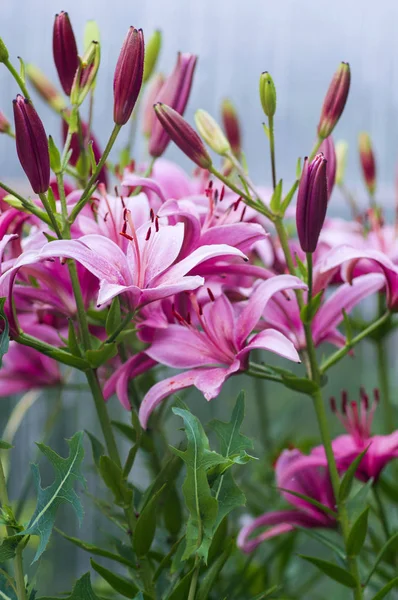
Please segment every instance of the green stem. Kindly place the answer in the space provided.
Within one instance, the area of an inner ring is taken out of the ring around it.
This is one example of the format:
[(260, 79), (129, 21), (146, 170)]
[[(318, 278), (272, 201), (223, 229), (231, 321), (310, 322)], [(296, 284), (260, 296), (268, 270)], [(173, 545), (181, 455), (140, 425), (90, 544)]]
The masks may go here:
[(8, 59), (7, 58), (4, 62), (4, 63), (6, 67), (9, 71), (16, 81), (22, 92), (25, 98), (31, 101), (31, 99), (28, 91), (25, 84), (17, 71)]
[(51, 223), (51, 225), (58, 238), (61, 239), (62, 237), (56, 218), (45, 193), (40, 193), (38, 194), (41, 200), (49, 218)]
[(271, 454), (273, 445), (271, 435), (270, 424), (270, 420), (268, 412), (267, 395), (266, 388), (263, 381), (259, 380), (263, 378), (256, 377), (254, 382), (255, 392), (255, 397), (260, 433), (260, 438), (263, 443), (263, 446), (267, 454)]
[(57, 173), (56, 176), (58, 190), (60, 198), (61, 206), (61, 212), (64, 223), (66, 223), (68, 218), (67, 206), (64, 186), (63, 177), (62, 173)]
[(379, 490), (376, 482), (376, 485), (373, 485), (372, 488), (375, 499), (377, 505), (379, 516), (386, 538), (386, 540), (390, 540), (390, 531), (387, 517), (384, 508), (382, 501), (380, 497)]
[(274, 124), (273, 117), (268, 117), (269, 138), (270, 148), (271, 163), (272, 173), (273, 188), (275, 191), (276, 185), (276, 170), (275, 147)]
[(308, 160), (310, 163), (314, 158), (318, 151), (323, 141), (323, 139), (318, 137), (318, 138), (314, 145)]
[(259, 212), (271, 219), (273, 216), (271, 212), (267, 208), (264, 204), (255, 201), (240, 188), (233, 183), (213, 166), (212, 166), (210, 170), (213, 175), (214, 175), (221, 181), (230, 189), (240, 196), (247, 205), (251, 207), (258, 212)]
[(104, 343), (112, 343), (125, 328), (130, 322), (134, 316), (134, 312), (133, 311), (129, 311), (125, 318), (122, 321), (115, 331), (106, 339)]
[(106, 161), (112, 148), (121, 129), (120, 125), (115, 124), (110, 137), (96, 169), (92, 175), (80, 199), (75, 206), (71, 213), (69, 221), (71, 225), (85, 205), (91, 195), (93, 186), (95, 186), (98, 177), (100, 172)]
[(308, 283), (308, 295), (307, 304), (311, 304), (310, 303), (312, 299), (313, 283), (313, 258), (312, 253), (308, 252), (307, 254), (306, 252), (307, 261)]
[(52, 358), (57, 361), (82, 371), (86, 370), (89, 365), (85, 360), (79, 357), (75, 356), (68, 352), (64, 351), (23, 332), (21, 332), (18, 337), (14, 338), (18, 343), (35, 349), (43, 354)]
[(197, 555), (195, 558), (195, 568), (192, 577), (189, 590), (188, 599), (189, 600), (195, 600), (197, 585), (199, 576), (200, 568), (200, 560)]
[(383, 409), (384, 426), (386, 433), (391, 433), (396, 430), (395, 423), (395, 414), (394, 407), (391, 400), (391, 390), (389, 372), (388, 352), (386, 352), (386, 340), (383, 338), (376, 342), (377, 363), (378, 383), (380, 389), (381, 401), (381, 405)]
[(13, 196), (18, 199), (26, 210), (38, 217), (41, 221), (45, 222), (50, 226), (51, 222), (47, 214), (31, 202), (20, 195), (15, 191), (2, 182), (0, 182), (0, 187), (4, 189), (7, 193)]

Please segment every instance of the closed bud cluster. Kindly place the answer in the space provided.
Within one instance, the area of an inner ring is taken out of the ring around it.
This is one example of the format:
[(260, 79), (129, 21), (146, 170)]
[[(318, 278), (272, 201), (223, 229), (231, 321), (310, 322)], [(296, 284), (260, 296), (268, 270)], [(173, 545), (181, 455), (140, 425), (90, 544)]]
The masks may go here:
[(38, 115), (31, 102), (20, 95), (13, 102), (15, 126), (16, 147), (19, 160), (29, 180), (33, 190), (37, 194), (44, 193), (48, 190), (50, 178), (50, 163), (47, 137), (42, 123)]
[(195, 112), (195, 120), (196, 126), (200, 135), (213, 151), (222, 156), (224, 156), (231, 152), (231, 147), (226, 137), (221, 128), (212, 116), (204, 110), (200, 109)]
[(142, 30), (130, 27), (119, 56), (115, 70), (113, 87), (114, 89), (114, 122), (118, 125), (122, 125), (126, 124), (130, 117), (136, 103), (142, 85), (144, 66), (144, 39)]
[(4, 133), (8, 134), (10, 131), (11, 127), (9, 122), (3, 113), (0, 110), (0, 133)]
[(328, 137), (332, 132), (343, 112), (349, 92), (350, 84), (350, 68), (348, 63), (342, 62), (336, 72), (330, 85), (324, 101), (318, 126), (318, 134), (320, 138), (324, 139)]
[(263, 72), (260, 77), (259, 88), (260, 98), (263, 110), (266, 116), (272, 119), (276, 111), (276, 89), (273, 80), (271, 76), (268, 72)]
[(237, 113), (233, 105), (230, 100), (226, 99), (222, 103), (222, 109), (221, 107), (223, 125), (228, 140), (231, 146), (233, 152), (238, 158), (241, 153), (241, 134), (239, 121)]
[(49, 105), (52, 108), (57, 112), (60, 112), (66, 108), (66, 103), (61, 95), (52, 83), (42, 72), (39, 68), (32, 64), (28, 64), (25, 68), (27, 76), (33, 86), (38, 93)]
[(146, 83), (150, 78), (154, 72), (158, 58), (160, 53), (162, 40), (162, 35), (160, 31), (156, 30), (152, 35), (146, 45), (145, 52), (144, 66), (143, 79), (143, 83)]
[(56, 15), (53, 30), (53, 54), (56, 67), (61, 84), (66, 95), (70, 96), (76, 72), (79, 67), (79, 59), (77, 45), (71, 24), (67, 13), (63, 11)]
[(310, 164), (307, 157), (305, 161), (299, 187), (297, 203), (296, 218), (297, 229), (300, 245), (303, 251), (311, 253), (315, 251), (326, 214), (328, 200), (327, 181), (327, 162), (323, 154), (318, 154)]
[(373, 196), (376, 189), (376, 163), (371, 141), (369, 134), (365, 132), (360, 132), (358, 140), (360, 161), (365, 183), (370, 195)]
[(161, 103), (157, 103), (154, 107), (157, 117), (161, 125), (165, 130), (170, 139), (196, 164), (203, 169), (209, 169), (213, 163), (200, 137), (194, 130), (183, 118), (177, 111)]

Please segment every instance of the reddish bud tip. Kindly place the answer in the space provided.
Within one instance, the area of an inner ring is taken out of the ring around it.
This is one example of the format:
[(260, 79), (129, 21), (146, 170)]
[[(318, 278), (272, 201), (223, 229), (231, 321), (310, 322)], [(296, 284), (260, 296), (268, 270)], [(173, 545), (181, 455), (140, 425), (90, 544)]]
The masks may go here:
[(321, 230), (325, 219), (328, 199), (327, 181), (326, 176), (327, 166), (327, 162), (323, 154), (318, 154), (310, 164), (307, 158), (305, 159), (304, 166), (299, 187), (296, 214), (296, 222), (299, 240), (301, 247), (304, 252), (314, 252), (316, 248)]
[(327, 161), (326, 170), (327, 187), (328, 195), (329, 200), (336, 180), (337, 160), (335, 148), (332, 136), (328, 136), (322, 143), (318, 151), (322, 153)]
[(55, 16), (53, 32), (53, 54), (56, 67), (60, 81), (65, 93), (70, 96), (72, 86), (76, 72), (79, 66), (79, 59), (77, 46), (75, 38), (68, 14), (64, 11)]
[(233, 152), (238, 158), (241, 153), (241, 130), (239, 121), (237, 113), (235, 108), (233, 104), (227, 99), (222, 102), (222, 120), (226, 136), (231, 146)]
[(10, 124), (8, 120), (2, 112), (0, 110), (0, 133), (9, 133), (10, 131)]
[(358, 142), (359, 144), (359, 153), (361, 166), (366, 186), (371, 196), (374, 195), (376, 188), (376, 163), (371, 141), (370, 137), (365, 131), (359, 134)]
[(136, 103), (142, 85), (144, 65), (144, 39), (142, 30), (130, 27), (122, 47), (117, 63), (114, 76), (114, 122), (119, 125), (124, 125), (129, 119)]
[(318, 126), (318, 133), (319, 137), (325, 139), (331, 134), (334, 128), (343, 112), (349, 92), (350, 84), (350, 68), (348, 63), (342, 62), (336, 72), (329, 87), (324, 101)]

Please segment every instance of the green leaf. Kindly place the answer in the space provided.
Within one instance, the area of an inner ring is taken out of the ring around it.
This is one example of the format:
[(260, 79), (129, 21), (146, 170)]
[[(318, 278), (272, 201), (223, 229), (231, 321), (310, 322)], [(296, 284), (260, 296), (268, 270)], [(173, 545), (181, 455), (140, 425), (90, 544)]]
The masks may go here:
[(139, 446), (140, 445), (136, 444), (130, 448), (125, 464), (123, 468), (123, 476), (126, 480), (127, 479), (133, 467)]
[(57, 174), (61, 172), (61, 158), (60, 153), (54, 142), (52, 136), (49, 136), (48, 142), (49, 148), (50, 166), (52, 170), (55, 174)]
[(88, 437), (91, 444), (94, 462), (97, 468), (99, 468), (99, 461), (101, 457), (102, 456), (106, 454), (106, 453), (105, 449), (103, 445), (92, 433), (87, 430), (84, 430)]
[(4, 355), (8, 352), (9, 344), (9, 326), (7, 318), (4, 311), (4, 306), (7, 298), (0, 298), (0, 321), (3, 321), (3, 330), (0, 334), (0, 369), (2, 365), (2, 359)]
[(4, 572), (0, 572), (0, 600), (18, 600), (15, 590), (13, 587), (13, 580)]
[(41, 537), (33, 563), (41, 556), (47, 545), (53, 528), (58, 507), (63, 503), (69, 503), (74, 508), (80, 523), (83, 516), (83, 508), (73, 486), (77, 480), (85, 487), (86, 481), (80, 471), (81, 465), (84, 455), (83, 442), (83, 432), (78, 432), (67, 442), (69, 446), (69, 458), (63, 458), (47, 446), (41, 443), (36, 444), (39, 449), (53, 465), (55, 473), (55, 480), (49, 487), (42, 489), (39, 469), (36, 464), (32, 464), (32, 473), (38, 495), (36, 508), (27, 528), (18, 535), (36, 535)]
[(295, 526), (296, 529), (327, 547), (333, 550), (340, 559), (345, 560), (346, 554), (342, 547), (341, 547), (336, 544), (331, 540), (325, 536), (317, 532), (310, 529), (304, 528), (306, 527)]
[(234, 545), (233, 541), (230, 539), (225, 545), (224, 550), (207, 570), (202, 580), (198, 593), (196, 597), (197, 600), (207, 600), (208, 597), (213, 587), (213, 584), (216, 582), (219, 575), (230, 555), (233, 549)]
[(371, 490), (374, 483), (373, 478), (370, 478), (365, 484), (361, 486), (359, 490), (351, 497), (348, 499), (346, 504), (350, 521), (354, 521), (359, 515), (362, 511), (364, 505), (366, 505), (368, 495)]
[(109, 336), (113, 334), (121, 324), (121, 318), (120, 303), (119, 298), (117, 295), (113, 300), (110, 306), (107, 317), (105, 327), (107, 335)]
[(314, 557), (302, 555), (298, 555), (303, 559), (317, 567), (321, 571), (327, 575), (330, 578), (349, 588), (355, 588), (357, 584), (355, 578), (351, 574), (351, 573), (333, 563)]
[(131, 581), (107, 569), (93, 560), (91, 558), (90, 562), (93, 569), (117, 592), (123, 596), (127, 598), (132, 598), (136, 595), (139, 590)]
[(13, 445), (8, 442), (4, 440), (0, 440), (0, 449), (3, 450), (8, 450), (13, 448)]
[(81, 540), (78, 538), (70, 536), (65, 533), (57, 528), (54, 529), (66, 539), (78, 547), (89, 553), (106, 558), (127, 566), (131, 568), (135, 568), (135, 564), (125, 558), (119, 555)]
[(231, 472), (227, 471), (217, 479), (212, 489), (216, 491), (216, 498), (218, 502), (218, 511), (216, 520), (214, 524), (214, 529), (216, 529), (225, 517), (234, 509), (246, 505), (246, 498), (244, 494), (236, 484)]
[(113, 492), (116, 504), (127, 509), (132, 504), (133, 496), (133, 491), (127, 484), (123, 476), (122, 470), (112, 459), (105, 455), (100, 457), (99, 462), (99, 470), (104, 482), (111, 491)]
[(315, 316), (320, 306), (322, 299), (324, 291), (322, 290), (312, 298), (309, 304), (306, 305), (301, 309), (300, 314), (301, 319), (304, 324), (307, 324), (311, 322)]
[(4, 538), (0, 546), (0, 564), (10, 559), (14, 558), (16, 548), (21, 541), (21, 537), (17, 535)]
[[(90, 577), (90, 573), (86, 573), (78, 580), (76, 582), (73, 588), (71, 595), (67, 597), (64, 597), (64, 600), (99, 600), (98, 596), (94, 592), (91, 585)], [(37, 600), (59, 600), (59, 597), (44, 597)]]
[(301, 378), (294, 376), (286, 375), (282, 375), (282, 380), (284, 385), (290, 389), (309, 395), (313, 395), (318, 389), (318, 384), (310, 380), (305, 378)]
[(355, 556), (359, 554), (365, 541), (367, 532), (368, 523), (369, 507), (367, 507), (359, 516), (354, 523), (351, 528), (347, 542), (346, 547), (348, 557), (349, 556)]
[(171, 449), (186, 463), (186, 477), (182, 487), (186, 505), (190, 513), (186, 529), (186, 545), (182, 560), (185, 560), (195, 553), (206, 561), (214, 527), (217, 518), (218, 508), (217, 500), (212, 496), (207, 477), (207, 470), (211, 467), (225, 462), (225, 458), (210, 449), (207, 437), (199, 420), (186, 410), (178, 408), (173, 408), (173, 412), (184, 420), (187, 442), (187, 448), (184, 452), (175, 448)]
[(146, 555), (150, 549), (156, 531), (157, 509), (158, 501), (166, 485), (165, 483), (151, 498), (139, 516), (136, 523), (134, 531), (133, 540), (134, 549), (138, 557), (141, 557)]
[(144, 597), (142, 592), (140, 591), (134, 598), (133, 600), (144, 600)]
[(382, 600), (393, 588), (398, 587), (398, 577), (396, 577), (386, 584), (372, 599), (373, 600)]
[(290, 490), (285, 488), (278, 487), (277, 489), (285, 493), (290, 494), (306, 501), (332, 517), (337, 518), (337, 513), (328, 507), (317, 501), (315, 499), (295, 491)]
[(73, 322), (70, 318), (68, 321), (68, 347), (70, 351), (73, 355), (82, 357), (82, 355), (76, 334), (76, 333)]
[(365, 587), (369, 582), (377, 567), (380, 562), (383, 558), (386, 553), (395, 549), (398, 548), (398, 532), (396, 532), (384, 545), (381, 549), (376, 558), (375, 562), (370, 571), (366, 580)]
[(92, 368), (98, 368), (108, 360), (116, 356), (117, 352), (117, 343), (110, 343), (104, 345), (100, 348), (96, 350), (87, 350), (85, 355), (89, 363)]
[(345, 501), (349, 495), (356, 472), (361, 461), (368, 449), (368, 446), (363, 452), (358, 455), (350, 465), (345, 473), (343, 478), (341, 481), (339, 489), (339, 504)]
[(301, 157), (299, 157), (296, 164), (296, 178), (298, 181), (301, 177), (302, 168), (301, 165)]
[(194, 570), (194, 568), (186, 574), (176, 585), (169, 596), (168, 595), (167, 600), (186, 600), (188, 597), (189, 590)]
[(215, 432), (220, 440), (220, 451), (223, 456), (228, 457), (232, 455), (239, 454), (247, 449), (253, 449), (253, 444), (251, 439), (241, 434), (240, 429), (244, 419), (245, 409), (245, 395), (242, 390), (238, 396), (232, 415), (230, 423), (226, 423), (215, 419), (208, 424)]
[(262, 123), (263, 128), (266, 135), (269, 140), (270, 138), (270, 132), (268, 126), (264, 123)]
[(278, 183), (273, 193), (270, 201), (270, 205), (271, 211), (277, 214), (279, 212), (281, 203), (282, 193), (282, 178)]

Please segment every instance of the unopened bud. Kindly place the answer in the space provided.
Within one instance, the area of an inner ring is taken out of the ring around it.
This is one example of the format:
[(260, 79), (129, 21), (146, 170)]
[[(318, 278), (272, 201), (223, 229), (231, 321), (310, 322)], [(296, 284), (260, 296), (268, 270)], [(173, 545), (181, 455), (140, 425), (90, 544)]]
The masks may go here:
[(333, 189), (335, 183), (336, 175), (337, 161), (335, 148), (332, 136), (330, 136), (324, 140), (319, 148), (319, 152), (323, 154), (327, 162), (326, 167), (326, 171), (328, 194), (328, 199), (330, 199)]
[(94, 88), (97, 74), (99, 69), (100, 61), (100, 44), (96, 41), (92, 41), (81, 59), (80, 66), (76, 74), (72, 88), (71, 95), (71, 103), (77, 106), (80, 106), (89, 92)]
[(343, 140), (339, 140), (336, 144), (335, 148), (336, 152), (337, 166), (336, 173), (336, 177), (335, 181), (337, 185), (342, 185), (344, 181), (346, 167), (347, 163), (348, 149), (348, 143)]
[(53, 54), (56, 67), (61, 84), (66, 95), (70, 96), (76, 72), (79, 67), (79, 59), (77, 45), (71, 24), (67, 13), (63, 11), (56, 15), (53, 30)]
[(0, 133), (4, 133), (6, 134), (10, 133), (11, 129), (11, 126), (9, 122), (3, 113), (0, 110)]
[(371, 141), (370, 136), (365, 132), (361, 132), (358, 139), (359, 145), (359, 153), (361, 166), (366, 186), (371, 196), (373, 196), (376, 188), (376, 163)]
[(222, 119), (225, 132), (234, 154), (239, 157), (241, 153), (241, 134), (239, 121), (237, 113), (233, 104), (226, 98), (222, 103)]
[(5, 62), (8, 60), (9, 56), (8, 50), (2, 38), (0, 38), (0, 63)]
[(159, 95), (159, 93), (164, 84), (165, 80), (163, 74), (157, 73), (149, 83), (145, 95), (143, 103), (143, 108), (142, 131), (145, 137), (150, 138), (154, 125), (157, 120), (153, 107)]
[(141, 88), (142, 84), (144, 64), (144, 39), (142, 30), (130, 27), (121, 50), (116, 67), (114, 77), (114, 122), (119, 125), (124, 125), (129, 119), (133, 110)]
[(48, 143), (46, 134), (42, 123), (38, 115), (31, 102), (20, 95), (13, 102), (15, 126), (15, 132), (17, 153), (21, 164), (26, 174), (35, 193), (44, 193), (48, 190), (50, 178), (50, 165)]
[(260, 77), (259, 88), (260, 98), (262, 106), (264, 112), (267, 117), (272, 118), (276, 111), (276, 89), (273, 80), (271, 76), (268, 72), (263, 72)]
[(31, 83), (40, 96), (57, 112), (60, 112), (66, 108), (66, 103), (61, 95), (52, 83), (43, 73), (39, 68), (32, 64), (26, 64), (26, 74)]
[(316, 249), (320, 233), (325, 219), (328, 201), (326, 171), (326, 160), (322, 154), (318, 154), (310, 164), (307, 157), (305, 161), (299, 187), (296, 214), (296, 221), (297, 229), (300, 245), (303, 251), (312, 253)]
[(183, 118), (177, 111), (161, 103), (157, 103), (154, 107), (157, 117), (160, 123), (170, 138), (195, 164), (204, 169), (209, 169), (213, 163), (200, 137), (195, 131)]
[(200, 109), (195, 112), (195, 120), (196, 126), (200, 135), (213, 151), (222, 156), (224, 156), (232, 151), (229, 143), (221, 128), (212, 116), (204, 110)]
[(320, 138), (324, 139), (328, 137), (332, 132), (343, 112), (349, 92), (350, 84), (350, 68), (348, 63), (342, 62), (336, 72), (329, 87), (324, 101), (318, 126), (318, 134)]
[(146, 83), (150, 78), (154, 72), (158, 58), (160, 53), (162, 40), (162, 35), (160, 30), (156, 30), (149, 39), (149, 40), (146, 44), (145, 50), (144, 67), (143, 79), (143, 83)]

